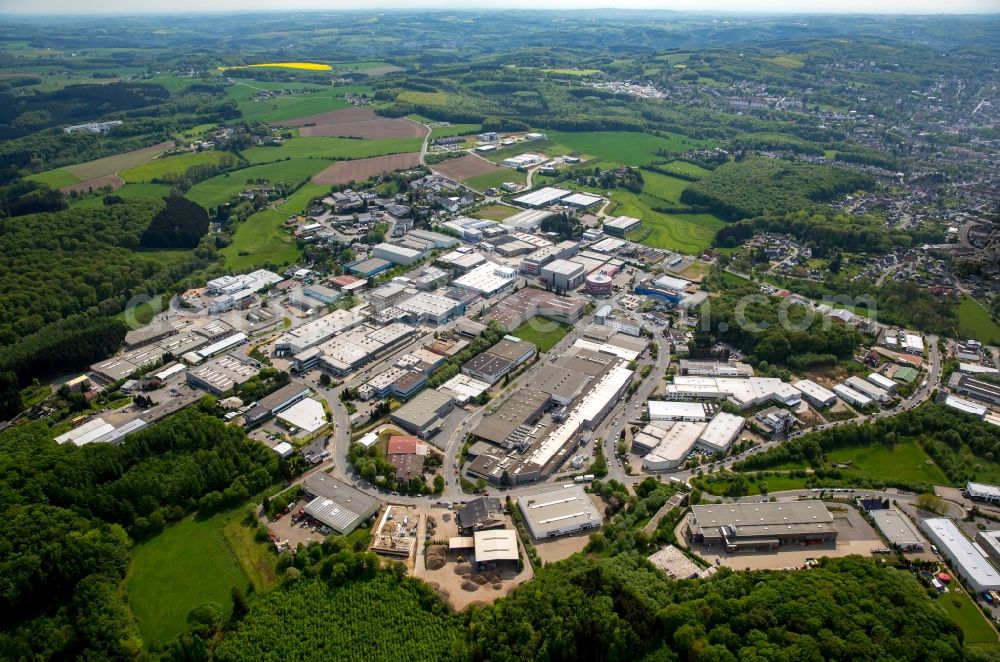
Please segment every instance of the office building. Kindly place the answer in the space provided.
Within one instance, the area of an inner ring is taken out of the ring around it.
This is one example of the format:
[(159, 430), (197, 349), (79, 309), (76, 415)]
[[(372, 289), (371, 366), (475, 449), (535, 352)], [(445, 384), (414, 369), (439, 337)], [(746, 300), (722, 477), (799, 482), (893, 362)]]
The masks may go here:
[(725, 504), (694, 505), (688, 519), (690, 541), (710, 547), (720, 546), (729, 552), (778, 548), (783, 545), (800, 543), (811, 544), (836, 542), (838, 533), (833, 517), (822, 502), (810, 500), (795, 502), (744, 502)]

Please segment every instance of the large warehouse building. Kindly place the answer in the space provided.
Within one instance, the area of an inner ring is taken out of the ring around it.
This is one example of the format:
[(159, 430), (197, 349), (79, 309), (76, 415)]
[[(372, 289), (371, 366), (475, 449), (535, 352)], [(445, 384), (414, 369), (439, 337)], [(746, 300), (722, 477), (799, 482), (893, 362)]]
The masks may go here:
[(381, 503), (375, 498), (323, 472), (317, 472), (308, 478), (303, 484), (304, 491), (313, 498), (305, 508), (305, 513), (343, 535), (349, 534), (361, 524), (377, 513)]
[(947, 518), (930, 518), (922, 520), (922, 527), (932, 543), (936, 545), (943, 556), (948, 559), (957, 575), (975, 592), (1000, 590), (1000, 573), (972, 541), (965, 536), (953, 521)]
[(567, 291), (577, 289), (584, 281), (587, 272), (582, 264), (564, 259), (556, 259), (541, 267), (540, 281), (560, 291)]
[(540, 540), (600, 527), (602, 523), (601, 515), (583, 488), (576, 485), (567, 485), (561, 488), (520, 496), (517, 502), (533, 538)]
[(836, 541), (838, 532), (832, 515), (821, 501), (800, 501), (796, 502), (744, 503), (694, 505), (689, 516), (689, 537), (692, 542), (712, 547), (720, 545), (730, 552), (758, 549), (774, 549), (782, 545), (792, 543), (818, 544)]
[(410, 402), (397, 410), (390, 415), (390, 420), (414, 434), (425, 439), (435, 434), (442, 426), (444, 417), (454, 409), (454, 400), (448, 395), (436, 390), (429, 389), (422, 392)]
[(897, 546), (905, 552), (924, 550), (924, 540), (918, 531), (915, 525), (911, 523), (909, 519), (894, 508), (872, 510), (869, 514), (873, 519), (878, 529), (890, 543)]

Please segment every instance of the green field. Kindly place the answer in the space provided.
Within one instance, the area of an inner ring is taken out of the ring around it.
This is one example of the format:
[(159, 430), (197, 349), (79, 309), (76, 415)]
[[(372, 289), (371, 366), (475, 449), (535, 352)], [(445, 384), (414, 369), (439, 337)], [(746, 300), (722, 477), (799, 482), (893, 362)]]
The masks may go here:
[(246, 591), (248, 579), (223, 535), (222, 529), (230, 519), (241, 516), (239, 511), (229, 511), (201, 521), (189, 518), (167, 528), (163, 533), (135, 547), (132, 553), (132, 566), (125, 585), (130, 605), (147, 644), (154, 645), (164, 643), (185, 630), (187, 615), (192, 609), (212, 602), (226, 612), (231, 608), (230, 590), (234, 586)]
[(518, 213), (521, 209), (502, 204), (489, 205), (469, 214), (473, 218), (483, 219), (500, 221), (514, 214)]
[(161, 179), (167, 176), (181, 176), (192, 166), (205, 164), (218, 165), (225, 156), (231, 156), (228, 152), (211, 150), (200, 152), (192, 152), (179, 155), (157, 158), (138, 166), (121, 171), (119, 175), (127, 182), (150, 182), (154, 179)]
[(213, 123), (208, 124), (201, 124), (184, 131), (178, 133), (173, 136), (175, 140), (187, 142), (198, 139), (207, 131), (216, 127), (217, 125)]
[(964, 339), (976, 339), (983, 343), (996, 345), (1000, 343), (1000, 326), (990, 316), (988, 310), (970, 297), (963, 295), (956, 309), (959, 327), (959, 335)]
[(689, 182), (678, 178), (653, 172), (643, 171), (642, 174), (644, 182), (643, 188), (643, 192), (657, 197), (673, 205), (682, 205), (680, 198), (681, 193), (687, 186)]
[(949, 593), (937, 595), (937, 602), (947, 613), (950, 618), (958, 624), (964, 634), (966, 643), (977, 644), (998, 644), (997, 632), (991, 624), (987, 622), (968, 594), (964, 592), (958, 593), (953, 589)]
[(710, 171), (692, 163), (677, 160), (658, 167), (660, 167), (679, 173), (697, 177), (702, 177), (710, 173)]
[(265, 179), (271, 182), (303, 182), (329, 165), (326, 161), (314, 159), (294, 159), (271, 164), (258, 165), (218, 175), (193, 186), (184, 196), (208, 209), (229, 202), (231, 198), (246, 188), (250, 180)]
[(26, 180), (38, 182), (46, 184), (51, 188), (56, 189), (78, 183), (80, 179), (66, 170), (61, 168), (31, 175), (25, 178)]
[(222, 250), (226, 269), (237, 269), (269, 263), (277, 265), (287, 265), (296, 261), (301, 254), (291, 236), (282, 230), (282, 226), (288, 215), (282, 212), (266, 209), (251, 216), (237, 227), (234, 233), (232, 243)]
[[(165, 197), (169, 195), (173, 189), (170, 185), (164, 184), (142, 183), (129, 183), (114, 191), (113, 195), (119, 196), (125, 199), (130, 199), (144, 197)], [(99, 207), (103, 206), (103, 194), (84, 198), (72, 204), (73, 207)]]
[[(792, 476), (770, 475), (772, 476), (760, 477), (756, 480), (748, 482), (748, 489), (749, 495), (756, 495), (761, 494), (761, 485), (766, 485), (769, 494), (778, 492), (802, 489), (806, 487), (806, 478), (800, 478)], [(704, 477), (696, 480), (695, 483), (711, 494), (718, 495), (724, 495), (730, 483), (725, 479), (713, 480), (712, 473)]]
[[(227, 96), (231, 99), (236, 100), (245, 121), (277, 122), (349, 107), (348, 102), (343, 98), (346, 93), (371, 92), (371, 88), (364, 86), (336, 87), (317, 86), (301, 83), (291, 82), (277, 83), (252, 81), (248, 84), (239, 82), (227, 88)], [(310, 89), (306, 94), (277, 96), (265, 101), (253, 101), (252, 97), (262, 89)]]
[(852, 474), (878, 480), (895, 480), (909, 482), (924, 482), (934, 484), (949, 485), (950, 481), (936, 464), (927, 464), (930, 459), (916, 441), (902, 441), (890, 449), (884, 446), (873, 446), (839, 449), (828, 452), (827, 457), (832, 462), (850, 462), (850, 468), (842, 470), (845, 474)]
[(123, 171), (145, 163), (161, 155), (164, 150), (173, 147), (172, 142), (158, 144), (153, 146), (65, 167), (64, 169), (83, 181)]
[[(431, 131), (431, 139), (476, 134), (480, 133), (482, 129), (481, 124), (451, 124), (447, 126), (437, 127), (433, 127)], [(426, 121), (418, 119), (415, 121)]]
[(317, 184), (310, 181), (306, 183), (284, 201), (278, 208), (279, 209), (290, 214), (301, 214), (305, 212), (310, 200), (318, 195), (327, 194), (330, 190), (330, 186)]
[(689, 254), (699, 254), (709, 246), (717, 230), (725, 225), (723, 221), (710, 214), (665, 214), (653, 211), (652, 206), (656, 205), (656, 199), (644, 194), (637, 195), (623, 190), (615, 190), (611, 196), (614, 204), (607, 212), (611, 215), (624, 215), (641, 218), (644, 228), (639, 231), (641, 243), (655, 247), (668, 249)]
[(251, 147), (242, 153), (250, 164), (270, 163), (288, 158), (299, 159), (305, 158), (326, 159), (358, 159), (384, 155), (419, 151), (423, 140), (419, 138), (399, 138), (372, 140), (332, 137), (298, 137), (287, 140), (279, 146), (269, 147), (263, 146)]
[(532, 343), (538, 348), (539, 352), (546, 352), (554, 346), (572, 330), (572, 326), (535, 317), (513, 331), (510, 335)]
[(514, 182), (520, 184), (524, 184), (526, 180), (526, 174), (513, 169), (504, 168), (503, 170), (496, 171), (475, 176), (463, 181), (466, 185), (476, 190), (481, 191), (490, 188), (495, 188), (506, 182)]
[(673, 152), (682, 152), (695, 147), (715, 145), (711, 142), (691, 139), (678, 135), (673, 135), (669, 138), (663, 138), (644, 133), (619, 131), (607, 132), (570, 132), (554, 131), (547, 134), (549, 139), (577, 152), (620, 163), (625, 165), (638, 166), (662, 159), (656, 153), (657, 148)]

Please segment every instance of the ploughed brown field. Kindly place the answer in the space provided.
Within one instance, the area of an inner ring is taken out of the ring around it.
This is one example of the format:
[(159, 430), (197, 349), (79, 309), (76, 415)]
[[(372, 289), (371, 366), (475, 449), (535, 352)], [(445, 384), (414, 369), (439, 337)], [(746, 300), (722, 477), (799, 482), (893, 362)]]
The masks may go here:
[(446, 160), (431, 166), (433, 170), (458, 181), (463, 181), (481, 175), (505, 169), (475, 155), (468, 155), (462, 157)]
[(400, 154), (337, 162), (312, 177), (312, 182), (323, 185), (343, 184), (352, 181), (359, 182), (379, 173), (405, 169), (414, 167), (419, 164), (419, 153)]
[(299, 135), (304, 137), (317, 136), (354, 137), (369, 139), (402, 138), (423, 137), (429, 132), (425, 126), (404, 118), (388, 118), (380, 117), (368, 108), (353, 107), (272, 123), (274, 125), (300, 127)]
[(97, 190), (105, 186), (111, 186), (112, 189), (117, 189), (123, 186), (125, 182), (116, 174), (109, 174), (73, 184), (59, 189), (62, 192), (67, 194), (73, 191), (87, 193), (93, 190)]

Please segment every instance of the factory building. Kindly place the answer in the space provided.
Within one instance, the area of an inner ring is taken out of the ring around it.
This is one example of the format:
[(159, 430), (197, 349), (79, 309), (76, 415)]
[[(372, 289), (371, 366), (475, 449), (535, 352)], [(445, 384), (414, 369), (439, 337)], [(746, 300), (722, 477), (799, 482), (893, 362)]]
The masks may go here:
[(586, 274), (584, 266), (576, 262), (563, 259), (556, 259), (541, 267), (540, 272), (540, 281), (559, 291), (568, 291), (576, 289), (583, 284)]
[(626, 216), (620, 216), (604, 222), (603, 227), (604, 232), (610, 235), (619, 237), (623, 237), (629, 233), (639, 229), (642, 225), (640, 219)]
[(537, 353), (537, 348), (532, 343), (509, 336), (503, 339), (491, 348), (467, 361), (461, 368), (462, 373), (474, 378), (492, 385), (530, 359)]
[(513, 199), (513, 203), (533, 209), (540, 209), (553, 204), (563, 198), (572, 194), (572, 191), (553, 187), (545, 187), (530, 192)]
[(454, 408), (454, 400), (448, 395), (436, 390), (425, 390), (403, 407), (390, 414), (390, 420), (413, 434), (425, 439), (430, 437), (437, 433), (444, 423), (444, 419)]
[(886, 391), (890, 396), (894, 396), (898, 389), (898, 383), (879, 373), (871, 373), (866, 378), (870, 383)]
[(753, 377), (749, 378), (719, 378), (675, 375), (672, 383), (667, 384), (667, 397), (676, 400), (717, 400), (728, 399), (741, 409), (744, 409), (771, 401), (784, 406), (797, 405), (801, 400), (801, 393), (790, 385), (776, 378)]
[(521, 496), (516, 500), (529, 530), (536, 541), (574, 533), (581, 531), (600, 528), (602, 521), (602, 516), (582, 487), (575, 485), (568, 485), (559, 488)]
[(966, 488), (966, 492), (969, 498), (975, 501), (990, 503), (1000, 503), (1000, 487), (994, 485), (971, 482), (967, 482)]
[(515, 292), (504, 299), (501, 305), (495, 306), (491, 312), (489, 320), (499, 322), (506, 332), (510, 332), (536, 316), (572, 325), (579, 321), (583, 316), (587, 303), (584, 298), (575, 296), (562, 296), (536, 288), (528, 287)]
[(922, 551), (924, 547), (924, 540), (914, 524), (904, 515), (894, 508), (871, 510), (869, 514), (873, 519), (877, 528), (888, 541), (905, 552)]
[(738, 437), (745, 424), (745, 418), (724, 412), (720, 412), (710, 421), (697, 440), (696, 446), (702, 450), (711, 453), (725, 453), (731, 445)]
[[(660, 421), (646, 426), (643, 431), (651, 438), (659, 437), (657, 443), (647, 452), (642, 461), (642, 466), (644, 470), (653, 472), (679, 469), (693, 449), (706, 427), (705, 423), (678, 421), (679, 422)], [(644, 438), (642, 444), (648, 446), (649, 439)]]
[(363, 318), (346, 310), (336, 310), (327, 315), (294, 328), (283, 334), (276, 341), (275, 350), (277, 355), (294, 355), (327, 341), (335, 335), (354, 328), (362, 324)]
[(797, 502), (745, 502), (726, 504), (694, 505), (688, 519), (690, 541), (712, 547), (719, 546), (730, 552), (765, 549), (770, 550), (791, 543), (817, 544), (835, 542), (838, 532), (832, 515), (821, 501), (801, 501)]
[(523, 273), (530, 276), (541, 276), (543, 267), (554, 261), (571, 257), (578, 252), (578, 244), (571, 242), (562, 242), (557, 245), (549, 245), (539, 248), (523, 258), (520, 264), (519, 270)]
[(256, 368), (233, 357), (227, 355), (193, 368), (187, 372), (186, 378), (189, 383), (206, 390), (218, 396), (223, 394), (246, 382), (259, 373)]
[(304, 491), (313, 498), (305, 508), (307, 514), (331, 528), (341, 535), (347, 535), (378, 512), (381, 503), (377, 499), (323, 472), (318, 472), (307, 478), (303, 484)]
[[(414, 327), (401, 323), (392, 323), (380, 328), (361, 326), (336, 336), (319, 347), (320, 353), (315, 359), (321, 369), (337, 376), (344, 376), (413, 339), (418, 333)], [(306, 361), (301, 361), (296, 355), (294, 368), (298, 371), (306, 370), (310, 367)]]
[(696, 360), (679, 359), (679, 374), (687, 376), (732, 377), (744, 377), (748, 378), (754, 376), (753, 368), (749, 364), (736, 362), (694, 361)]
[(493, 263), (487, 262), (471, 270), (467, 273), (453, 281), (454, 286), (474, 291), (485, 297), (490, 297), (504, 290), (513, 286), (516, 281), (516, 270), (501, 266)]
[(969, 396), (981, 401), (988, 402), (995, 405), (1000, 405), (1000, 386), (989, 382), (973, 378), (967, 375), (953, 375), (952, 379), (949, 381), (949, 385), (956, 393)]
[(465, 304), (448, 297), (440, 296), (427, 292), (421, 292), (397, 303), (396, 307), (408, 313), (406, 321), (413, 324), (418, 324), (427, 322), (440, 325), (465, 313)]
[(844, 384), (837, 384), (833, 389), (835, 394), (850, 405), (863, 409), (874, 404), (873, 400), (867, 396)]
[(709, 420), (713, 413), (713, 408), (703, 402), (681, 401), (667, 401), (651, 400), (646, 404), (650, 421), (677, 421), (704, 422)]
[(244, 417), (245, 425), (249, 427), (265, 421), (273, 417), (278, 413), (309, 396), (310, 392), (309, 387), (292, 383), (281, 388), (265, 397), (247, 411)]
[(891, 398), (889, 392), (869, 381), (856, 376), (851, 376), (843, 383), (848, 387), (863, 394), (879, 403), (887, 403)]
[(801, 392), (803, 397), (811, 404), (816, 407), (823, 408), (830, 407), (836, 403), (836, 394), (832, 391), (808, 379), (804, 379), (792, 384), (792, 386)]
[(950, 563), (958, 577), (976, 593), (1000, 590), (1000, 573), (974, 543), (964, 535), (955, 523), (947, 518), (929, 518), (922, 521), (921, 526), (931, 542)]

